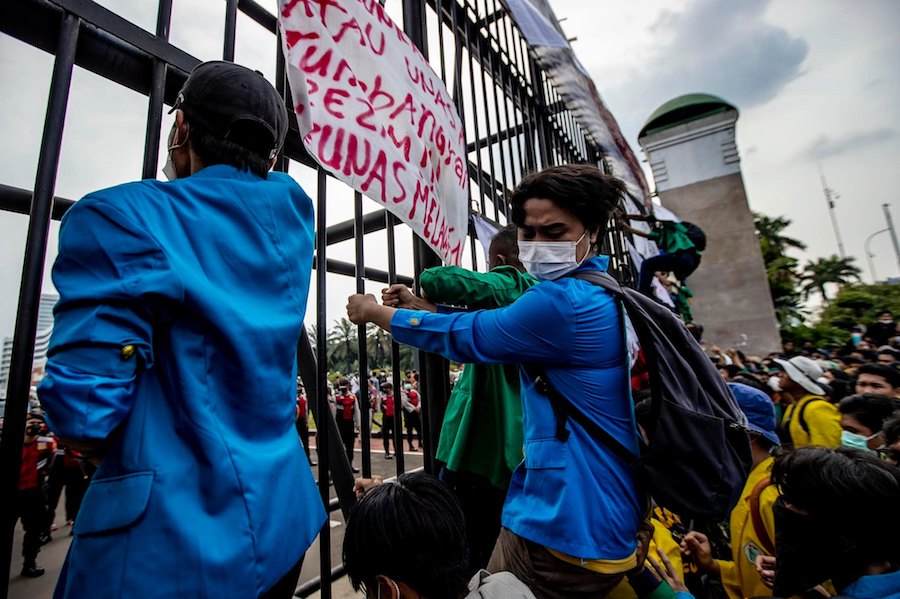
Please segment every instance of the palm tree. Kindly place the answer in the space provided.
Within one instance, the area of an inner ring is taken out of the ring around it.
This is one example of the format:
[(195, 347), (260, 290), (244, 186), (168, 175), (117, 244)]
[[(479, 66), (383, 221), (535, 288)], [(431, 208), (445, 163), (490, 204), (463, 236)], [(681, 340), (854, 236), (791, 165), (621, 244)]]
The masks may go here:
[(756, 234), (759, 240), (764, 259), (767, 265), (772, 261), (784, 255), (790, 249), (805, 250), (806, 246), (803, 242), (783, 234), (784, 230), (790, 225), (792, 221), (783, 217), (769, 217), (755, 212), (753, 215)]
[(830, 284), (845, 285), (854, 280), (860, 280), (861, 269), (852, 264), (856, 258), (851, 257), (843, 258), (833, 255), (827, 258), (821, 258), (807, 263), (801, 277), (803, 281), (801, 290), (806, 300), (814, 292), (819, 293), (826, 304), (829, 300), (825, 285)]
[(331, 346), (329, 355), (331, 366), (345, 374), (349, 372), (355, 368), (357, 363), (355, 346), (357, 342), (357, 326), (344, 317), (339, 320), (335, 321), (335, 326), (328, 333), (328, 341)]
[(790, 220), (783, 217), (773, 218), (754, 212), (754, 224), (766, 268), (770, 291), (779, 324), (782, 329), (792, 327), (806, 318), (800, 306), (800, 295), (798, 288), (801, 279), (798, 260), (785, 254), (789, 249), (803, 250), (807, 247), (800, 241), (784, 234), (784, 230), (791, 224)]

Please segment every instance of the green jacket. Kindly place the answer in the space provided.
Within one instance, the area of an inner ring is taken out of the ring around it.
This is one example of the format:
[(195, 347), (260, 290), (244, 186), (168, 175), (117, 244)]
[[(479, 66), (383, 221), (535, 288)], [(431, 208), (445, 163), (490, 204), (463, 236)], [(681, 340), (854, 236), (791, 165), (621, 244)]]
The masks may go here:
[[(513, 471), (523, 459), (523, 429), (518, 367), (514, 365), (467, 365), (453, 389), (446, 410), (436, 456), (438, 460), (446, 463), (449, 470), (472, 473), (486, 477), (498, 488), (506, 489)], [(480, 273), (453, 266), (429, 268), (420, 277), (421, 288), (430, 301), (438, 304), (464, 306), (470, 309), (493, 309), (511, 304), (538, 281), (533, 277), (510, 266), (498, 267), (487, 273)]]
[(670, 254), (680, 251), (692, 251), (699, 252), (687, 234), (687, 229), (683, 224), (670, 221), (658, 221), (657, 225), (650, 234), (650, 239), (656, 242), (658, 247), (665, 253)]

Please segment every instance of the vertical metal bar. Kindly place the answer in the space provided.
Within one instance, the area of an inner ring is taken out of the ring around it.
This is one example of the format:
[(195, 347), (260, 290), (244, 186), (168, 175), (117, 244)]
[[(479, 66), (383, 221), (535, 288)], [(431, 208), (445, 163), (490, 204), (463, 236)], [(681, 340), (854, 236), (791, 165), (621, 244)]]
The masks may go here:
[(465, 0), (463, 4), (463, 15), (464, 21), (462, 25), (464, 31), (465, 47), (468, 56), (469, 78), (469, 82), (472, 107), (471, 111), (475, 133), (474, 138), (474, 142), (476, 146), (476, 158), (478, 189), (476, 196), (482, 214), (486, 212), (486, 207), (484, 197), (484, 183), (481, 153), (481, 139), (477, 103), (477, 93), (475, 87), (475, 77), (473, 67), (473, 59), (469, 34), (470, 26), (470, 22), (468, 16), (468, 0)]
[[(316, 348), (318, 368), (316, 374), (317, 408), (317, 452), (319, 459), (318, 484), (321, 498), (325, 506), (329, 506), (330, 494), (329, 480), (330, 452), (330, 427), (326, 425), (326, 419), (330, 418), (330, 409), (327, 396), (327, 352), (326, 247), (326, 232), (327, 172), (319, 166), (317, 173), (316, 244), (316, 291), (317, 323)], [(331, 599), (331, 539), (329, 522), (327, 517), (319, 536), (320, 572), (322, 580), (321, 595), (323, 599)]]
[[(151, 86), (148, 101), (148, 113), (145, 140), (144, 157), (142, 173), (142, 178), (155, 178), (157, 173), (161, 123), (162, 119), (162, 109), (167, 67), (165, 61), (154, 58), (152, 66)], [(168, 40), (171, 20), (172, 0), (159, 0), (156, 33), (160, 39)]]
[[(394, 425), (393, 436), (395, 455), (395, 464), (397, 477), (405, 471), (402, 428), (403, 423), (400, 396), (400, 378), (399, 374), (400, 364), (399, 343), (391, 337), (391, 348), (392, 382), (394, 397)], [(397, 283), (396, 260), (395, 221), (393, 215), (385, 210), (387, 240), (388, 270), (389, 284)]]
[(226, 7), (223, 52), (223, 60), (230, 61), (234, 61), (235, 48), (236, 28), (238, 0), (226, 0)]
[[(491, 111), (489, 105), (489, 97), (487, 91), (485, 57), (482, 50), (483, 44), (483, 38), (480, 30), (474, 31), (476, 37), (475, 41), (478, 53), (478, 63), (481, 74), (481, 88), (486, 126), (486, 133), (489, 171), (490, 173), (490, 195), (494, 211), (494, 221), (499, 220), (499, 212), (497, 202), (497, 191), (496, 186), (497, 178), (494, 157), (491, 146), (490, 137), (492, 132), (491, 121)], [(493, 74), (493, 60), (491, 56), (490, 48), (488, 46), (487, 59), (488, 66)], [(478, 13), (476, 0), (476, 18)]]
[[(435, 354), (419, 352), (421, 369), (419, 383), (422, 434), (425, 472), (435, 473), (434, 452), (448, 397), (448, 378), (449, 370), (446, 360)], [(425, 4), (419, 0), (403, 0), (404, 31), (427, 59), (427, 33), (425, 23)], [(420, 274), (422, 269), (442, 264), (441, 260), (427, 245), (422, 239), (416, 238), (414, 244), (414, 260), (417, 264), (416, 275)]]
[(18, 492), (25, 424), (33, 364), (35, 340), (45, 259), (46, 255), (63, 131), (81, 19), (67, 12), (64, 17), (57, 44), (57, 51), (51, 81), (27, 234), (22, 276), (17, 310), (4, 419), (4, 429), (0, 446), (0, 496), (6, 498), (3, 503), (3, 539), (0, 545), (0, 597), (7, 598), (14, 531), (17, 517), (14, 499)]
[[(361, 415), (360, 426), (362, 457), (362, 472), (364, 477), (371, 477), (371, 438), (370, 423), (371, 407), (368, 392), (368, 366), (367, 343), (367, 329), (366, 324), (360, 324), (357, 329), (358, 341), (359, 393), (360, 411)], [(364, 242), (363, 209), (363, 201), (362, 194), (357, 191), (354, 195), (354, 227), (356, 291), (361, 294), (365, 294)]]
[[(503, 102), (504, 126), (507, 131), (513, 130), (515, 126), (510, 119), (509, 108), (509, 100), (507, 94), (507, 79), (504, 73), (509, 74), (512, 65), (510, 60), (504, 71), (502, 56), (506, 53), (503, 44), (503, 37), (501, 33), (501, 21), (505, 21), (505, 16), (495, 20), (494, 25), (498, 50), (499, 63), (498, 67), (501, 95)], [(512, 170), (515, 163), (513, 156), (513, 144), (511, 135), (506, 138), (506, 156), (504, 158), (503, 141), (500, 142), (501, 160), (503, 175), (503, 185), (502, 210), (508, 221), (509, 213), (508, 194), (510, 189), (509, 180), (513, 177)], [(497, 0), (492, 0), (492, 11), (507, 10), (498, 4)], [(506, 157), (509, 160), (509, 169), (506, 168)]]
[[(485, 29), (488, 41), (488, 46), (492, 75), (492, 87), (494, 99), (495, 119), (498, 134), (506, 129), (501, 122), (500, 102), (498, 92), (498, 80), (502, 80), (502, 59), (500, 53), (499, 36), (497, 40), (497, 64), (494, 66), (494, 54), (491, 41), (494, 37), (491, 33), (489, 24)], [(497, 144), (500, 164), (500, 177), (497, 181), (501, 186), (495, 198), (495, 212), (501, 213), (506, 217), (505, 200), (508, 190), (506, 166), (506, 161), (503, 151), (503, 140), (498, 136)], [(489, 12), (487, 0), (485, 0), (485, 12)], [(492, 24), (499, 28), (496, 18)], [(496, 2), (494, 2), (492, 12), (496, 11)], [(508, 121), (505, 126), (508, 127)]]
[(545, 168), (551, 164), (550, 150), (551, 148), (545, 121), (548, 119), (541, 118), (541, 115), (546, 112), (546, 102), (543, 88), (541, 84), (542, 77), (537, 63), (528, 54), (528, 61), (530, 69), (532, 82), (531, 88), (533, 95), (533, 109), (534, 123), (537, 135), (537, 142), (540, 155), (539, 168)]
[(440, 68), (441, 77), (446, 87), (447, 83), (444, 44), (443, 21), (443, 0), (435, 0), (435, 9), (437, 17), (437, 26)]
[[(511, 122), (516, 131), (520, 132), (520, 126), (524, 124), (524, 117), (520, 121), (521, 111), (517, 110), (516, 95), (514, 91), (516, 70), (518, 66), (515, 62), (514, 49), (510, 39), (510, 17), (507, 9), (503, 8), (506, 13), (503, 19), (498, 21), (498, 28), (502, 20), (502, 41), (504, 41), (504, 52), (507, 57), (509, 66), (508, 75), (508, 92), (504, 86), (504, 104), (507, 111), (507, 123)], [(511, 170), (510, 174), (513, 186), (521, 179), (525, 159), (522, 146), (523, 134), (518, 133), (509, 141)], [(512, 118), (509, 117), (509, 104), (512, 104)], [(508, 199), (505, 203), (508, 211), (509, 205)]]
[[(290, 92), (286, 83), (286, 71), (284, 54), (282, 50), (282, 37), (280, 27), (276, 34), (276, 64), (275, 85), (277, 92), (283, 97), (289, 116), (289, 120), (292, 120), (294, 115), (293, 104)], [(274, 170), (281, 172), (288, 172), (289, 166), (289, 161), (284, 152), (284, 147), (282, 147), (276, 159)]]

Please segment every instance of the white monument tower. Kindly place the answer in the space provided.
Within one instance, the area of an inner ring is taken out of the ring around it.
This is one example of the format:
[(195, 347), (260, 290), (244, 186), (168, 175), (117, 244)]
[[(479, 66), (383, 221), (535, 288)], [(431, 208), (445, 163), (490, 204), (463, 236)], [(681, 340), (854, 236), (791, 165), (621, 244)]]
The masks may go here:
[(705, 94), (689, 94), (667, 101), (651, 115), (640, 132), (639, 141), (651, 166), (657, 192), (662, 205), (675, 213), (683, 220), (693, 222), (705, 231), (707, 238), (707, 247), (699, 267), (687, 280), (694, 294), (692, 306), (695, 320), (705, 328), (704, 338), (724, 348), (737, 344), (747, 354), (763, 355), (780, 349), (780, 338), (764, 265), (745, 191), (735, 137), (735, 125), (739, 115), (736, 108), (720, 98)]

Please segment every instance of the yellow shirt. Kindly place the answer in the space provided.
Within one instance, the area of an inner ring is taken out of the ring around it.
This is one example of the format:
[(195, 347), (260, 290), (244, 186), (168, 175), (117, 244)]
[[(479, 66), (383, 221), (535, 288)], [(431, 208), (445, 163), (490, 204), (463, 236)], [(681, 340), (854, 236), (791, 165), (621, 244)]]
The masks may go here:
[[(763, 583), (755, 568), (755, 560), (758, 555), (770, 555), (754, 530), (750, 512), (750, 498), (753, 490), (758, 482), (769, 475), (774, 458), (770, 457), (753, 468), (745, 485), (740, 499), (730, 515), (730, 531), (732, 551), (732, 561), (717, 560), (719, 564), (722, 583), (730, 599), (742, 599), (747, 597), (770, 596), (772, 592)], [(775, 533), (773, 505), (778, 496), (778, 492), (774, 484), (764, 488), (759, 497), (759, 510), (763, 525), (770, 539), (774, 543)]]
[[(835, 448), (841, 446), (841, 417), (837, 408), (832, 404), (820, 396), (812, 395), (806, 395), (799, 401), (788, 406), (785, 411), (782, 422), (782, 426), (787, 428), (795, 448), (813, 445)], [(799, 415), (801, 411), (809, 432), (805, 431), (801, 425)], [(808, 403), (810, 404), (804, 411), (803, 407)], [(794, 418), (795, 413), (799, 417)]]

